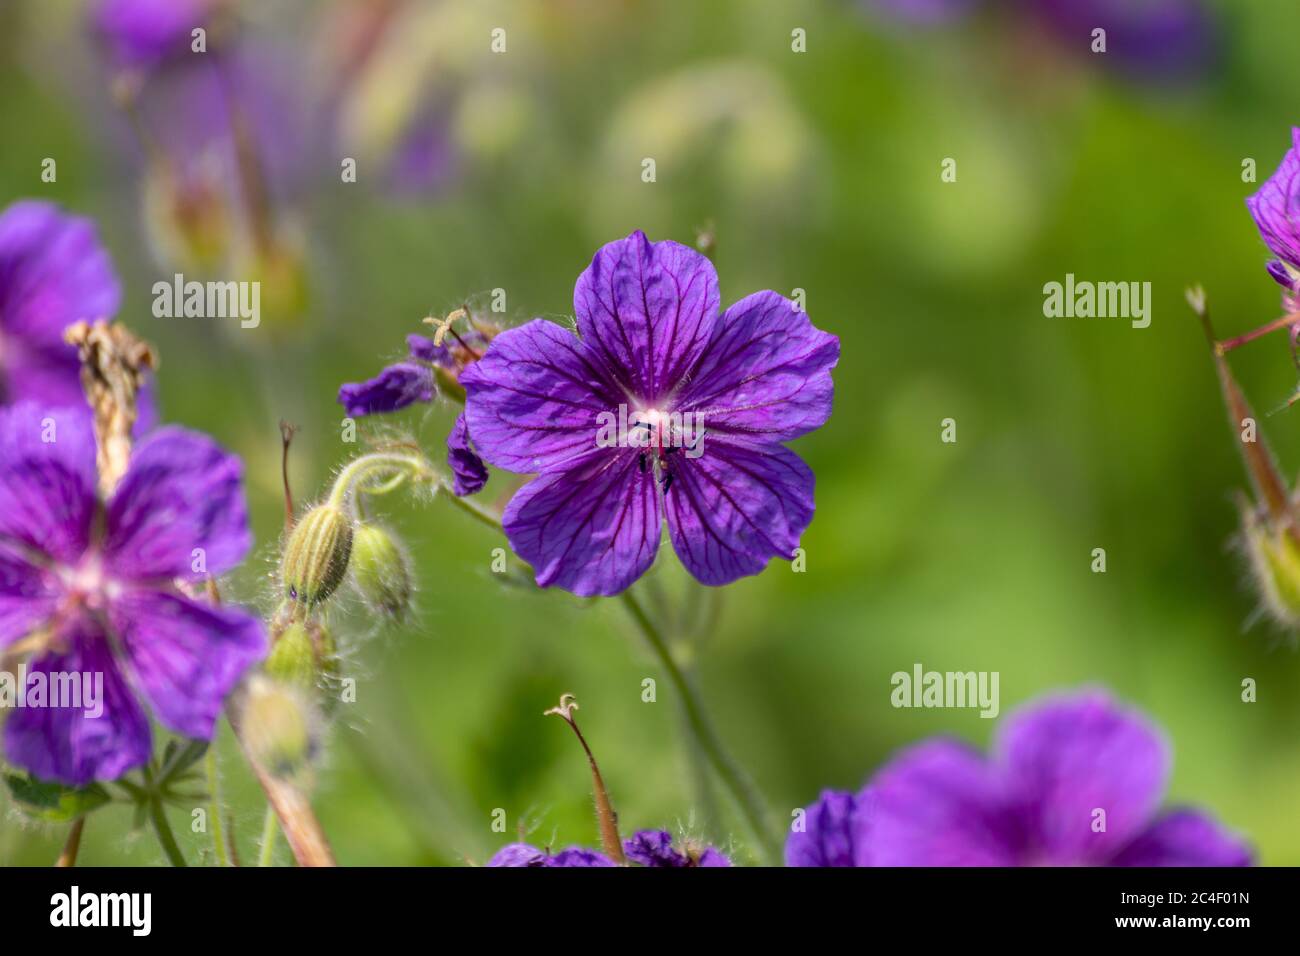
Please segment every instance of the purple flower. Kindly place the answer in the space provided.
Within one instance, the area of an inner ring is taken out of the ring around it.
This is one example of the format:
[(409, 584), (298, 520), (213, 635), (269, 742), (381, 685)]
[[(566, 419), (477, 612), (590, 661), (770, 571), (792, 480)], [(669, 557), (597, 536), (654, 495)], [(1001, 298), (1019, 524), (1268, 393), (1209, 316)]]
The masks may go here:
[(469, 430), (483, 459), (505, 470), (540, 475), (514, 495), (502, 519), (512, 548), (535, 568), (538, 586), (559, 586), (582, 596), (616, 594), (631, 585), (654, 562), (665, 518), (676, 552), (690, 572), (705, 584), (718, 585), (761, 571), (773, 556), (790, 558), (813, 515), (813, 473), (783, 442), (819, 428), (830, 416), (838, 339), (815, 328), (798, 307), (770, 290), (749, 295), (720, 314), (717, 275), (705, 256), (674, 242), (650, 243), (640, 231), (602, 248), (576, 282), (575, 305), (579, 337), (540, 318), (496, 336), (484, 357), (462, 373)]
[[(431, 402), (436, 391), (434, 368), (442, 369), (454, 378), (479, 356), (478, 349), (486, 347), (488, 339), (480, 333), (472, 333), (451, 345), (437, 344), (423, 336), (412, 334), (407, 337), (408, 357), (383, 369), (378, 376), (365, 382), (345, 384), (339, 388), (338, 399), (349, 416), (356, 417), (396, 411), (414, 404)], [(457, 419), (447, 439), (447, 459), (454, 476), (454, 493), (458, 496), (472, 495), (482, 489), (488, 480), (486, 467), (471, 445), (466, 419), (463, 412)]]
[(88, 416), (70, 411), (53, 413), (27, 402), (0, 412), (0, 651), (22, 641), (31, 654), (28, 675), (78, 673), (103, 682), (101, 714), (79, 707), (19, 707), (8, 717), (4, 737), (8, 759), (40, 778), (75, 785), (115, 778), (150, 759), (151, 737), (145, 704), (164, 727), (188, 737), (210, 739), (225, 697), (247, 667), (261, 657), (265, 640), (259, 620), (240, 609), (216, 607), (189, 598), (176, 584), (226, 572), (237, 564), (251, 544), (238, 460), (201, 434), (173, 427), (156, 430), (134, 450), (129, 469), (108, 502), (97, 502), (94, 440)]
[(191, 53), (192, 31), (197, 27), (210, 28), (223, 7), (231, 6), (227, 0), (101, 0), (92, 11), (93, 28), (107, 44), (114, 62), (124, 67), (146, 68)]
[(785, 850), (786, 865), (793, 867), (842, 867), (867, 866), (867, 835), (864, 828), (869, 815), (865, 811), (865, 799), (851, 793), (827, 790), (804, 813), (801, 826), (794, 829), (788, 838)]
[(16, 202), (0, 213), (0, 405), (28, 399), (48, 407), (85, 407), (77, 351), (62, 339), (65, 328), (77, 321), (113, 317), (120, 304), (120, 286), (108, 254), (100, 244), (93, 222), (65, 214), (51, 203), (29, 200)]
[(1216, 57), (1216, 24), (1201, 0), (1149, 0), (1139, 3), (1128, 0), (1031, 0), (1043, 22), (1063, 41), (1082, 55), (1091, 50), (1094, 29), (1106, 30), (1106, 52), (1093, 58), (1105, 63), (1112, 59), (1128, 73), (1152, 79), (1175, 79), (1202, 72)]
[(663, 830), (642, 830), (624, 842), (624, 850), (628, 860), (647, 867), (666, 868), (695, 867), (727, 867), (731, 865), (727, 857), (713, 847), (701, 847), (688, 843), (679, 850), (674, 847), (671, 833)]
[(611, 867), (615, 865), (609, 858), (595, 851), (583, 848), (570, 848), (553, 855), (524, 843), (514, 843), (502, 848), (492, 857), (486, 866), (493, 867)]
[(1278, 169), (1246, 202), (1265, 243), (1276, 258), (1267, 265), (1268, 272), (1281, 286), (1293, 291), (1300, 272), (1300, 128), (1292, 128), (1292, 147), (1285, 155)]
[(1019, 866), (1044, 865), (1143, 866), (1246, 866), (1252, 861), (1249, 848), (1202, 812), (1183, 809), (1157, 814), (1171, 762), (1167, 744), (1142, 716), (1120, 708), (1102, 691), (1047, 698), (1024, 708), (1001, 725), (989, 759), (961, 744), (941, 739), (920, 744), (902, 753), (883, 768), (858, 795), (828, 792), (806, 813), (806, 832), (792, 834), (787, 843), (787, 862), (793, 866)]

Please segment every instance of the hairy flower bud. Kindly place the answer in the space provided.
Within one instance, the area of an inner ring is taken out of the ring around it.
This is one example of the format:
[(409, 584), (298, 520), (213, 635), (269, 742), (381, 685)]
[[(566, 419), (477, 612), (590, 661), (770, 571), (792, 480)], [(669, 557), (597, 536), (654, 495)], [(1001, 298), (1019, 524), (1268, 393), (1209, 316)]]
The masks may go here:
[(283, 554), (281, 573), (285, 593), (289, 599), (307, 607), (322, 603), (338, 588), (347, 570), (353, 542), (352, 522), (341, 508), (326, 503), (309, 510), (293, 528)]
[(280, 779), (305, 782), (320, 748), (320, 720), (314, 704), (300, 689), (256, 675), (249, 681), (240, 716), (240, 727), (250, 758), (268, 773)]
[(1263, 599), (1265, 608), (1278, 624), (1289, 629), (1300, 629), (1300, 542), (1288, 527), (1272, 527), (1256, 513), (1243, 509), (1245, 543), (1252, 567), (1255, 586)]
[(393, 536), (381, 526), (362, 523), (355, 529), (351, 560), (354, 581), (363, 599), (369, 607), (378, 612), (400, 618), (409, 610), (412, 589), (412, 584), (407, 558)]

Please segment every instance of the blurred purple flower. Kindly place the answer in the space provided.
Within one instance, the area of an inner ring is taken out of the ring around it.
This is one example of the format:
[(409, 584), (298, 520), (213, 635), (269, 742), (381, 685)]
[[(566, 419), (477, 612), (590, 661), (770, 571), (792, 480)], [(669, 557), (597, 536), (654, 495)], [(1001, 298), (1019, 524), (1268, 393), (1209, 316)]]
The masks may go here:
[(49, 202), (29, 200), (16, 202), (0, 213), (0, 405), (27, 399), (49, 407), (85, 407), (76, 349), (63, 341), (64, 330), (76, 321), (112, 318), (120, 304), (120, 286), (108, 254), (100, 244), (94, 224), (88, 219), (67, 215)]
[(889, 762), (858, 795), (828, 791), (807, 811), (804, 832), (790, 835), (785, 853), (790, 866), (1007, 866), (1056, 865), (1129, 866), (1246, 866), (1252, 862), (1251, 850), (1207, 815), (1187, 808), (1156, 815), (1169, 776), (1170, 752), (1159, 734), (1142, 716), (1120, 708), (1103, 692), (1089, 691), (1046, 699), (1025, 707), (1000, 726), (990, 759), (957, 742), (937, 740), (915, 746)]
[[(414, 334), (407, 336), (408, 358), (383, 368), (378, 376), (364, 382), (343, 384), (338, 391), (338, 400), (349, 416), (356, 417), (396, 411), (414, 404), (431, 402), (436, 391), (434, 367), (455, 374), (477, 358), (475, 350), (486, 346), (488, 338), (478, 333), (471, 333), (452, 347), (435, 343), (426, 337)], [(471, 445), (466, 419), (463, 411), (457, 418), (447, 438), (447, 460), (454, 476), (454, 493), (458, 496), (473, 495), (483, 488), (489, 478), (486, 467)]]
[[(62, 339), (65, 328), (76, 322), (112, 318), (120, 305), (120, 285), (108, 253), (101, 245), (93, 221), (64, 213), (51, 202), (22, 199), (0, 213), (0, 406), (28, 400), (44, 407), (89, 410), (83, 394), (77, 350)], [(137, 399), (136, 435), (143, 435), (157, 419), (152, 388), (147, 384)]]
[(209, 31), (215, 20), (231, 6), (230, 0), (100, 0), (92, 9), (91, 16), (94, 30), (105, 41), (116, 64), (131, 68), (148, 68), (191, 53), (192, 31), (201, 27)]
[(96, 494), (96, 448), (89, 417), (74, 411), (53, 412), (25, 402), (0, 412), (0, 651), (28, 638), (34, 642), (28, 675), (82, 674), (103, 682), (101, 715), (76, 707), (19, 707), (9, 717), (3, 733), (8, 760), (39, 778), (76, 786), (117, 777), (150, 759), (151, 735), (144, 703), (166, 728), (191, 738), (210, 739), (224, 699), (246, 668), (261, 657), (265, 640), (259, 619), (239, 609), (213, 606), (189, 598), (175, 584), (225, 573), (238, 563), (251, 544), (238, 461), (204, 435), (172, 427), (156, 430), (135, 449), (127, 472), (109, 501), (99, 504)]
[(1276, 258), (1268, 263), (1267, 270), (1274, 280), (1290, 291), (1294, 291), (1300, 272), (1300, 128), (1292, 128), (1292, 148), (1288, 150), (1276, 172), (1262, 184), (1258, 191), (1245, 201), (1265, 243)]
[[(813, 515), (813, 473), (783, 442), (819, 428), (830, 416), (833, 389), (830, 371), (838, 359), (839, 339), (816, 329), (798, 306), (771, 291), (752, 293), (720, 314), (717, 275), (708, 258), (675, 242), (650, 243), (640, 231), (603, 247), (577, 281), (575, 299), (579, 337), (540, 318), (496, 336), (486, 354), (462, 374), (469, 428), (481, 457), (500, 469), (540, 475), (515, 494), (503, 515), (503, 525), (514, 551), (535, 568), (538, 586), (558, 586), (583, 596), (618, 594), (653, 564), (666, 517), (674, 548), (688, 570), (705, 584), (718, 585), (761, 571), (772, 557), (790, 558)], [(651, 445), (601, 444), (602, 421), (640, 416), (651, 433)], [(689, 413), (701, 427), (686, 449), (671, 423)]]
[(1093, 58), (1105, 63), (1112, 59), (1128, 73), (1150, 79), (1177, 79), (1197, 74), (1209, 67), (1217, 53), (1217, 24), (1200, 0), (1029, 0), (1047, 26), (1067, 45), (1081, 54), (1089, 54), (1094, 29), (1106, 30), (1106, 53)]

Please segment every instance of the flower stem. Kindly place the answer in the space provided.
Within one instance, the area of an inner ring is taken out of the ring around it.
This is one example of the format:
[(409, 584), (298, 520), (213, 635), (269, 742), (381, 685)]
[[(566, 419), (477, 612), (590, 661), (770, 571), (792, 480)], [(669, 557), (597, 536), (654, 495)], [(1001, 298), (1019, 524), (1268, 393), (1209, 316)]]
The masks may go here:
[(55, 865), (59, 868), (66, 868), (75, 866), (85, 822), (85, 816), (80, 816), (73, 822), (65, 845)]
[(209, 808), (208, 813), (212, 830), (212, 836), (217, 865), (221, 867), (227, 867), (231, 865), (225, 842), (220, 812), (220, 787), (214, 740), (205, 757), (205, 766), (209, 795)]
[(381, 470), (418, 478), (425, 477), (432, 477), (435, 473), (429, 464), (422, 456), (385, 453), (381, 452), (361, 456), (352, 461), (340, 472), (326, 502), (331, 506), (340, 507), (352, 485), (364, 477), (368, 472)]
[[(621, 600), (663, 667), (667, 671), (680, 699), (687, 726), (694, 742), (738, 807), (753, 838), (761, 858), (770, 865), (776, 865), (781, 857), (779, 839), (770, 828), (768, 815), (764, 802), (748, 776), (724, 747), (707, 716), (697, 693), (681, 668), (673, 657), (661, 633), (631, 591), (622, 592)], [(447, 499), (480, 522), (501, 533), (502, 529), (500, 516), (467, 498), (456, 497), (444, 483)]]
[(748, 776), (723, 746), (706, 714), (695, 690), (674, 658), (662, 635), (630, 589), (620, 596), (622, 602), (671, 680), (679, 696), (688, 727), (696, 743), (735, 802), (749, 828), (764, 862), (775, 866), (779, 858), (779, 843), (770, 828), (768, 813), (761, 797)]
[(175, 867), (187, 867), (186, 863), (167, 820), (162, 801), (156, 798), (149, 801), (149, 810), (152, 823), (160, 844), (170, 864)]
[(273, 865), (274, 849), (279, 830), (278, 821), (274, 807), (268, 804), (264, 817), (261, 845), (258, 862), (258, 867), (267, 867)]

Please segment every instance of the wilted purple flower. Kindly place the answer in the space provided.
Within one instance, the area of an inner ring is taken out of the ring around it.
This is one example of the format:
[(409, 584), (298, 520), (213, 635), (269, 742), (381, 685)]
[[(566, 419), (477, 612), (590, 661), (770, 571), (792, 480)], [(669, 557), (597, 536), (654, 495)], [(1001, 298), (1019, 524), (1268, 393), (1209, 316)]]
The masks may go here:
[(92, 12), (93, 28), (106, 43), (115, 62), (122, 67), (147, 68), (191, 52), (192, 32), (195, 28), (210, 29), (215, 20), (233, 6), (231, 0), (99, 0)]
[(96, 498), (96, 449), (89, 416), (70, 411), (54, 413), (27, 402), (0, 411), (0, 647), (32, 652), (28, 674), (102, 675), (102, 715), (77, 707), (18, 707), (4, 728), (8, 760), (40, 778), (75, 785), (113, 779), (150, 759), (151, 735), (143, 701), (164, 726), (187, 737), (210, 739), (225, 697), (247, 667), (262, 655), (265, 640), (259, 619), (237, 608), (211, 606), (185, 596), (175, 582), (200, 580), (232, 569), (251, 545), (238, 461), (204, 435), (173, 427), (156, 430), (135, 449), (127, 472), (108, 502)]
[(1024, 708), (1000, 726), (990, 759), (959, 743), (940, 740), (919, 744), (889, 762), (857, 796), (827, 791), (805, 816), (806, 832), (792, 834), (787, 843), (787, 863), (793, 866), (1016, 866), (1043, 865), (1148, 866), (1242, 866), (1251, 864), (1251, 851), (1206, 814), (1185, 809), (1156, 814), (1169, 775), (1170, 753), (1158, 732), (1141, 715), (1122, 709), (1100, 691), (1048, 698)]
[[(838, 338), (816, 329), (797, 305), (769, 290), (747, 296), (720, 314), (717, 274), (706, 257), (675, 242), (650, 243), (640, 231), (603, 247), (577, 281), (575, 299), (579, 337), (540, 318), (496, 336), (484, 357), (462, 373), (469, 429), (478, 451), (487, 462), (509, 471), (540, 474), (513, 497), (502, 519), (513, 550), (534, 567), (539, 586), (558, 586), (583, 596), (617, 594), (641, 576), (654, 561), (665, 517), (676, 552), (693, 576), (715, 586), (761, 570), (773, 556), (790, 558), (813, 515), (813, 473), (783, 442), (819, 428), (830, 416), (833, 388), (830, 373), (839, 356)], [(638, 428), (608, 444), (600, 436), (612, 422), (636, 418), (646, 430), (631, 441)]]
[(1292, 147), (1285, 155), (1278, 169), (1246, 202), (1265, 243), (1276, 258), (1268, 263), (1268, 273), (1281, 285), (1289, 291), (1294, 291), (1300, 272), (1300, 128), (1292, 128)]
[(671, 833), (661, 830), (643, 830), (624, 842), (624, 850), (628, 860), (647, 867), (666, 868), (695, 867), (727, 867), (731, 865), (729, 859), (713, 847), (702, 847), (687, 843), (680, 850), (674, 847)]
[(76, 348), (64, 342), (63, 331), (74, 322), (113, 317), (120, 303), (120, 286), (107, 252), (101, 246), (92, 221), (62, 213), (53, 203), (29, 200), (16, 202), (0, 213), (0, 405), (28, 399), (47, 407), (85, 407)]
[(486, 866), (493, 867), (611, 867), (616, 865), (609, 858), (595, 851), (583, 848), (570, 848), (554, 855), (524, 843), (516, 843), (505, 846), (492, 857)]
[[(486, 347), (488, 340), (483, 334), (475, 332), (450, 344), (437, 344), (422, 335), (407, 335), (408, 357), (384, 368), (379, 375), (365, 382), (345, 384), (339, 388), (338, 399), (349, 416), (356, 417), (396, 411), (413, 404), (431, 402), (436, 392), (434, 368), (445, 370), (453, 377), (481, 355), (478, 350)], [(455, 494), (460, 497), (477, 493), (488, 481), (487, 469), (471, 445), (465, 415), (461, 413), (447, 437), (448, 463), (453, 472)]]

